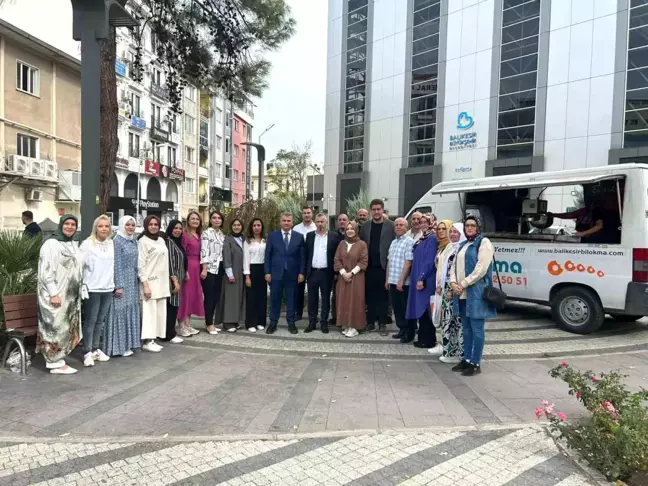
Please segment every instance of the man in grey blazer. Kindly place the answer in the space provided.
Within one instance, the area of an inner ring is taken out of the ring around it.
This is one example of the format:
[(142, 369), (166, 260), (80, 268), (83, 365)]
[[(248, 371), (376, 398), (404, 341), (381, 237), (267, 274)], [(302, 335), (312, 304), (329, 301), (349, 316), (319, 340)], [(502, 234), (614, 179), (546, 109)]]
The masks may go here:
[(378, 319), (380, 335), (387, 336), (388, 308), (389, 296), (384, 285), (386, 274), (387, 260), (390, 246), (395, 237), (394, 225), (391, 220), (384, 218), (384, 202), (378, 198), (371, 201), (371, 220), (362, 225), (360, 232), (360, 238), (367, 244), (369, 256), (365, 282), (366, 314), (366, 331), (374, 330), (376, 321)]

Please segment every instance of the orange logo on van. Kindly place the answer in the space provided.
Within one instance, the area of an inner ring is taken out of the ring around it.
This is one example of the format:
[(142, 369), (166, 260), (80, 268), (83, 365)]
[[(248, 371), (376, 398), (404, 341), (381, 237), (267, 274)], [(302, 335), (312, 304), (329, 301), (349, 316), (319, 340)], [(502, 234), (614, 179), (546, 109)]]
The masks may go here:
[(555, 260), (553, 260), (547, 265), (547, 269), (550, 274), (554, 276), (559, 276), (565, 271), (570, 272), (574, 272), (585, 273), (595, 275), (600, 278), (605, 276), (604, 272), (598, 271), (592, 266), (586, 266), (582, 264), (576, 264), (570, 260), (568, 260), (562, 265)]

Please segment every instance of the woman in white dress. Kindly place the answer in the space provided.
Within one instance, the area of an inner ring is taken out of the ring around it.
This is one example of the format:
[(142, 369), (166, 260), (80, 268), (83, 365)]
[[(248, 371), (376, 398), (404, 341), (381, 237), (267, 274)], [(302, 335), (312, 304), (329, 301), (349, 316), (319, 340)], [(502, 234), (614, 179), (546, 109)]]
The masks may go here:
[(64, 358), (77, 346), (80, 340), (82, 265), (77, 243), (72, 240), (77, 230), (78, 222), (75, 216), (68, 214), (61, 217), (57, 234), (42, 245), (39, 259), (37, 293), (38, 305), (38, 321), (37, 352), (41, 353), (45, 359), (47, 368), (53, 374), (72, 374), (78, 371), (67, 365)]
[(164, 348), (155, 342), (156, 337), (164, 338), (166, 334), (166, 300), (170, 295), (170, 279), (168, 251), (165, 240), (160, 231), (160, 221), (157, 216), (148, 216), (144, 222), (144, 230), (138, 241), (138, 274), (141, 286), (142, 312), (142, 333), (141, 338), (143, 342), (142, 350), (152, 352), (159, 352)]
[(84, 316), (82, 328), (83, 332), (84, 366), (89, 367), (94, 366), (96, 361), (104, 362), (110, 359), (99, 347), (104, 328), (104, 324), (110, 312), (115, 288), (114, 281), (114, 273), (115, 258), (113, 241), (110, 237), (111, 229), (111, 219), (106, 215), (101, 215), (94, 221), (91, 235), (79, 246), (83, 259), (83, 285), (88, 293), (84, 292)]

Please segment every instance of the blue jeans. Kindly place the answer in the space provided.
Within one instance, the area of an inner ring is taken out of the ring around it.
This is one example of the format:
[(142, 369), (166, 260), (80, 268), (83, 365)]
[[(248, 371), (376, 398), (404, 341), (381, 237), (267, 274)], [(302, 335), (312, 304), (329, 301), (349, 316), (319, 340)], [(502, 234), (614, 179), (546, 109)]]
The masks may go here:
[(103, 333), (104, 323), (112, 305), (113, 297), (113, 292), (89, 292), (89, 298), (84, 301), (84, 318), (82, 327), (83, 333), (83, 344), (84, 354), (99, 349), (101, 337)]
[(485, 320), (471, 318), (466, 316), (466, 299), (459, 299), (459, 307), (462, 324), (464, 350), (463, 355), (463, 359), (475, 365), (479, 365), (482, 357), (485, 340)]

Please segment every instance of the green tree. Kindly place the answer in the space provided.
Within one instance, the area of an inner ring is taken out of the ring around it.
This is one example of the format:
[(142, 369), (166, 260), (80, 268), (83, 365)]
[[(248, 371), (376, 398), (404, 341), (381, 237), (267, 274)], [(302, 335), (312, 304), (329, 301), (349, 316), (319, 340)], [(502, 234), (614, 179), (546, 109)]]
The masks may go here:
[(267, 179), (269, 183), (277, 188), (274, 193), (278, 195), (293, 195), (300, 200), (306, 201), (307, 189), (307, 176), (318, 170), (312, 160), (312, 141), (309, 141), (302, 145), (294, 144), (290, 150), (280, 150), (270, 164), (271, 167), (267, 174)]
[[(165, 73), (171, 106), (177, 114), (180, 110), (183, 90), (187, 81), (202, 88), (220, 92), (236, 105), (252, 97), (259, 97), (267, 86), (266, 78), (271, 64), (263, 57), (267, 52), (276, 49), (294, 34), (295, 21), (285, 0), (140, 0), (128, 3), (133, 6), (131, 14), (140, 21), (140, 27), (132, 30), (135, 46), (134, 60), (131, 67), (133, 78), (142, 83), (146, 66), (143, 54), (144, 42), (154, 46), (158, 64)], [(109, 39), (102, 41), (101, 58), (101, 121), (102, 127), (101, 150), (101, 211), (105, 212), (108, 203), (111, 182), (118, 150), (118, 105), (114, 64), (116, 59), (116, 39), (114, 28)]]
[(371, 199), (368, 193), (365, 188), (361, 188), (357, 194), (353, 198), (347, 199), (347, 214), (350, 220), (355, 220), (358, 210), (363, 209), (369, 209)]

